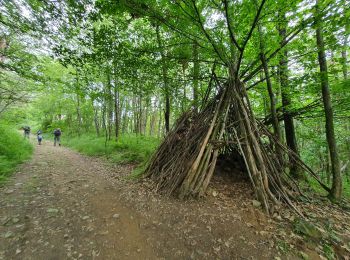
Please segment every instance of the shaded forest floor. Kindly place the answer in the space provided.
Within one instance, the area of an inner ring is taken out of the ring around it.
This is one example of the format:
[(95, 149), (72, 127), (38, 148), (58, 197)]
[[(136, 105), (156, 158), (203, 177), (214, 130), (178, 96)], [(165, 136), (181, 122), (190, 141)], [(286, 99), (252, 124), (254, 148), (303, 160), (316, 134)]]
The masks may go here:
[[(205, 259), (278, 259), (307, 257), (314, 259), (331, 256), (332, 250), (345, 259), (350, 253), (347, 248), (350, 220), (349, 211), (335, 207), (324, 208), (324, 205), (308, 206), (314, 217), (320, 221), (328, 221), (332, 227), (333, 238), (329, 236), (330, 231), (318, 229), (316, 234), (309, 234), (306, 240), (303, 225), (294, 227), (295, 218), (287, 209), (276, 211), (272, 219), (266, 217), (253, 203), (253, 195), (247, 181), (240, 178), (234, 179), (226, 174), (215, 177), (206, 198), (202, 200), (181, 202), (173, 198), (164, 197), (153, 192), (151, 184), (147, 181), (135, 182), (126, 178), (132, 170), (133, 165), (113, 165), (101, 159), (84, 156), (64, 147), (54, 147), (51, 142), (46, 142), (41, 146), (37, 146), (31, 161), (23, 164), (4, 187), (0, 188), (0, 259)], [(338, 239), (342, 242), (332, 241)]]

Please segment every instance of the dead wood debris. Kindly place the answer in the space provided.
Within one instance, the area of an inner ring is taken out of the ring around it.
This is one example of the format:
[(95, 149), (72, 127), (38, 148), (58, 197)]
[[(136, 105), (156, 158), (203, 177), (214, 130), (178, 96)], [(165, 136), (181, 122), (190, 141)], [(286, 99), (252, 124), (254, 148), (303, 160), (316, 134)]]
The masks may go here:
[(220, 86), (218, 93), (207, 104), (199, 113), (194, 110), (187, 111), (179, 118), (172, 130), (166, 137), (150, 161), (145, 171), (145, 176), (149, 177), (155, 182), (157, 190), (169, 195), (175, 193), (181, 198), (203, 196), (213, 175), (219, 155), (234, 156), (238, 154), (243, 160), (256, 197), (261, 203), (266, 213), (271, 213), (274, 205), (284, 202), (300, 215), (304, 215), (295, 202), (298, 197), (303, 196), (296, 182), (289, 177), (286, 168), (288, 155), (292, 154), (294, 159), (299, 165), (303, 169), (317, 180), (323, 188), (328, 189), (311, 169), (301, 161), (299, 157), (286, 147), (275, 139), (264, 124), (256, 120), (251, 109), (245, 88), (241, 82), (231, 80), (224, 86)]

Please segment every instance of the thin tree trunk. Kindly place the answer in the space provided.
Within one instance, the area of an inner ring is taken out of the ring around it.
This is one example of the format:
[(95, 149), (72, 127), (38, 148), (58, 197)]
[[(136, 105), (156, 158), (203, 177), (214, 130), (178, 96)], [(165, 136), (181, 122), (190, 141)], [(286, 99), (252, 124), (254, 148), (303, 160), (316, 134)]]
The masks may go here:
[(94, 104), (94, 100), (92, 98), (92, 106), (94, 113), (94, 123), (97, 137), (98, 136), (100, 135), (100, 130), (98, 116), (98, 110), (99, 109), (95, 108)]
[(146, 102), (146, 106), (144, 110), (142, 124), (142, 134), (145, 136), (146, 135), (148, 119), (149, 109), (150, 111), (150, 106), (151, 106), (149, 97), (147, 97)]
[(78, 135), (80, 135), (81, 134), (82, 120), (81, 112), (80, 107), (80, 102), (79, 79), (79, 75), (77, 70), (76, 75), (76, 85), (75, 89), (77, 101), (77, 105), (76, 109), (77, 113), (78, 129)]
[(194, 109), (198, 110), (198, 99), (199, 81), (199, 75), (200, 65), (199, 60), (198, 45), (194, 40), (193, 47), (193, 105)]
[(2, 54), (4, 50), (8, 47), (8, 45), (6, 41), (6, 39), (2, 38), (0, 40), (0, 51), (1, 49), (0, 58), (0, 62), (3, 62), (5, 60), (5, 56)]
[[(279, 72), (281, 89), (283, 117), (284, 123), (286, 141), (287, 145), (295, 154), (299, 155), (294, 124), (292, 115), (290, 115), (289, 111), (291, 103), (290, 92), (290, 87), (288, 81), (288, 53), (286, 47), (281, 53), (279, 63)], [(301, 172), (297, 164), (291, 155), (289, 158), (289, 165), (290, 173), (293, 177), (297, 178), (301, 178)], [(279, 34), (281, 38), (281, 46), (286, 36), (286, 22), (281, 22), (279, 29)], [(287, 20), (284, 13), (280, 15), (280, 19), (283, 21)]]
[[(345, 80), (348, 79), (348, 67), (347, 50), (349, 42), (348, 42), (350, 31), (350, 24), (348, 21), (345, 26), (344, 39), (344, 41), (341, 53), (342, 59), (342, 70), (343, 76)], [(344, 14), (345, 16), (345, 11), (346, 9), (344, 7)]]
[[(183, 105), (181, 105), (182, 113), (184, 113), (186, 111), (187, 107), (187, 97), (186, 84), (182, 84), (184, 85), (183, 88), (183, 96), (181, 104)], [(185, 70), (183, 66), (183, 78), (185, 81)]]
[(330, 156), (332, 169), (332, 174), (333, 178), (332, 187), (330, 195), (333, 199), (339, 200), (341, 198), (342, 190), (342, 182), (340, 169), (340, 165), (337, 147), (334, 130), (333, 119), (333, 113), (331, 97), (329, 86), (328, 75), (327, 61), (326, 61), (324, 41), (323, 39), (322, 24), (320, 12), (319, 7), (319, 0), (316, 0), (316, 4), (315, 8), (316, 12), (315, 20), (316, 24), (316, 35), (318, 54), (318, 58), (320, 69), (320, 74), (322, 93), (322, 97), (324, 106), (326, 123), (326, 134)]
[(142, 134), (142, 126), (143, 112), (142, 101), (142, 97), (141, 94), (138, 98), (138, 132), (141, 136)]
[(165, 57), (164, 50), (161, 39), (159, 25), (157, 25), (156, 28), (156, 32), (158, 44), (158, 47), (161, 55), (162, 67), (162, 74), (164, 87), (165, 97), (165, 109), (164, 113), (165, 121), (165, 125), (166, 133), (168, 133), (170, 129), (170, 101), (169, 84), (167, 75), (168, 71), (168, 69)]
[(110, 70), (108, 70), (107, 73), (107, 91), (106, 96), (107, 108), (107, 112), (108, 122), (107, 120), (108, 126), (108, 140), (111, 140), (112, 136), (113, 126), (113, 98), (112, 87)]
[[(123, 114), (122, 117), (122, 134), (124, 134), (128, 132), (128, 130), (129, 116), (127, 114), (127, 106), (125, 106), (125, 111), (121, 114)], [(126, 102), (125, 100), (125, 104), (128, 104), (127, 100)]]
[(156, 123), (156, 119), (157, 113), (156, 115), (157, 110), (156, 109), (158, 101), (157, 98), (156, 98), (151, 107), (152, 107), (150, 119), (150, 124), (149, 135), (152, 136), (154, 135), (154, 132)]
[(76, 93), (77, 103), (77, 116), (79, 128), (80, 131), (81, 124), (82, 122), (81, 117), (80, 104), (80, 100), (79, 93)]
[(276, 101), (275, 96), (273, 92), (271, 80), (268, 69), (268, 65), (266, 61), (266, 58), (264, 54), (262, 54), (261, 57), (262, 62), (266, 80), (267, 87), (269, 95), (270, 103), (270, 107), (272, 118), (273, 127), (275, 136), (278, 141), (280, 141), (280, 135), (281, 137), (280, 131), (278, 118), (276, 108)]
[(150, 120), (150, 125), (149, 134), (150, 136), (154, 136), (154, 132), (156, 121), (156, 116), (155, 111), (152, 111), (152, 112)]
[(159, 100), (159, 105), (158, 103), (159, 109), (159, 113), (158, 128), (158, 133), (157, 137), (160, 138), (162, 134), (162, 104)]
[(137, 102), (137, 98), (134, 93), (132, 99), (132, 103), (133, 119), (133, 132), (136, 134), (138, 134), (138, 117)]
[(106, 133), (107, 131), (106, 116), (106, 107), (105, 103), (103, 103), (101, 108), (102, 112), (101, 110), (102, 114), (102, 126)]
[(122, 95), (120, 95), (120, 91), (118, 91), (119, 95), (119, 111), (118, 115), (119, 125), (119, 137), (122, 133), (122, 129), (123, 125), (122, 117), (123, 109), (126, 105), (126, 97), (125, 97)]
[(117, 80), (116, 72), (116, 68), (114, 68), (114, 110), (115, 136), (117, 142), (119, 138), (120, 120), (120, 103), (118, 87)]
[[(270, 107), (272, 119), (272, 123), (274, 131), (275, 138), (280, 142), (281, 138), (279, 123), (279, 122), (276, 109), (276, 101), (272, 86), (268, 65), (265, 54), (265, 45), (261, 26), (262, 25), (258, 24), (258, 28), (260, 41), (260, 58), (262, 63), (265, 76), (266, 83), (269, 95), (270, 103)], [(281, 156), (282, 154), (277, 145), (275, 148), (281, 163), (282, 165), (283, 159)]]

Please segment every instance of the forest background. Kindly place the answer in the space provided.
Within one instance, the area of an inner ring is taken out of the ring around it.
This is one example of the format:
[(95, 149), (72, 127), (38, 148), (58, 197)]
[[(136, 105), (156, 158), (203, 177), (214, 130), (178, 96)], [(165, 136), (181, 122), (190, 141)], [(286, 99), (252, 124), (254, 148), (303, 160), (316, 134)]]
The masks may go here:
[[(256, 118), (263, 121), (275, 135), (300, 156), (328, 186), (334, 186), (334, 176), (341, 176), (340, 188), (346, 197), (350, 196), (350, 107), (349, 52), (350, 14), (347, 0), (308, 1), (294, 0), (288, 2), (278, 0), (256, 1), (196, 1), (192, 0), (172, 1), (128, 1), (88, 0), (72, 1), (2, 0), (0, 6), (0, 179), (4, 181), (17, 164), (29, 158), (33, 148), (15, 132), (28, 124), (34, 133), (40, 129), (45, 132), (44, 139), (50, 139), (54, 128), (63, 129), (63, 143), (89, 155), (105, 155), (114, 162), (132, 162), (141, 163), (147, 161), (158, 145), (180, 116), (189, 109), (200, 110), (208, 98), (218, 94), (214, 82), (224, 84), (229, 78), (225, 56), (234, 52), (231, 45), (246, 46), (242, 58), (240, 76), (245, 85)], [(293, 178), (300, 178), (301, 173), (289, 164), (289, 171)], [(315, 182), (309, 179), (311, 186), (321, 192)]]

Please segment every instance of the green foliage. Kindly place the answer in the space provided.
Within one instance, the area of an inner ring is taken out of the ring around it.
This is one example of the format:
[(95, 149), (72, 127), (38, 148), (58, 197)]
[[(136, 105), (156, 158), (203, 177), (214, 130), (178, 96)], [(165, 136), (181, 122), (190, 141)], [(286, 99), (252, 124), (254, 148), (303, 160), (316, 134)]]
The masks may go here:
[[(322, 188), (320, 186), (314, 178), (309, 178), (305, 187), (303, 188), (309, 187), (315, 192), (323, 196), (327, 196), (327, 192)], [(343, 194), (344, 198), (350, 199), (350, 177), (348, 176), (343, 176)]]
[(64, 136), (62, 138), (62, 143), (84, 154), (91, 156), (105, 156), (113, 162), (124, 163), (142, 163), (148, 160), (151, 155), (159, 143), (159, 140), (153, 137), (148, 137), (132, 135), (122, 135), (119, 142), (111, 141), (106, 141), (105, 137), (96, 137), (96, 135), (90, 134), (84, 134), (84, 135), (72, 137)]
[(350, 177), (348, 176), (344, 178), (343, 183), (343, 193), (344, 197), (348, 198), (349, 200), (350, 198)]
[(333, 247), (327, 244), (323, 245), (323, 252), (325, 255), (327, 259), (331, 260), (336, 259), (336, 258)]
[(323, 237), (322, 233), (318, 230), (316, 226), (313, 224), (312, 223), (300, 218), (301, 219), (296, 219), (294, 222), (294, 231), (299, 234), (303, 235), (309, 238), (310, 239), (318, 240), (323, 238)]
[(284, 254), (289, 254), (291, 250), (290, 246), (286, 241), (282, 240), (277, 240), (277, 249)]
[(0, 124), (0, 185), (4, 182), (14, 170), (17, 165), (30, 158), (33, 148), (31, 144), (12, 126), (7, 125), (2, 122)]
[[(301, 25), (301, 32), (283, 50), (288, 51), (288, 87), (282, 89), (279, 75), (280, 53), (268, 60), (278, 115), (285, 109), (294, 111), (320, 99), (319, 67), (315, 42), (315, 33), (312, 24), (314, 12), (314, 4), (303, 5), (305, 1), (297, 0), (287, 1), (214, 1), (122, 0), (118, 1), (106, 0), (70, 0), (54, 1), (24, 0), (22, 7), (14, 1), (5, 1), (0, 18), (0, 39), (7, 43), (0, 50), (0, 118), (19, 127), (24, 124), (49, 132), (58, 127), (63, 130), (63, 143), (89, 155), (106, 156), (114, 162), (144, 162), (158, 144), (156, 137), (164, 134), (165, 95), (170, 97), (170, 122), (172, 123), (194, 103), (194, 86), (198, 84), (198, 104), (202, 103), (206, 94), (213, 96), (219, 91), (213, 87), (211, 74), (215, 64), (215, 73), (220, 82), (226, 82), (228, 75), (227, 65), (238, 58), (237, 49), (232, 42), (233, 36), (241, 48), (246, 44), (240, 71), (241, 79), (245, 81), (251, 104), (257, 117), (264, 118), (270, 113), (269, 97), (263, 73), (258, 72), (246, 81), (245, 76), (260, 65), (260, 34), (254, 29), (249, 41), (245, 43), (260, 4), (265, 2), (259, 20), (263, 32), (262, 39), (267, 56), (277, 49), (282, 41), (279, 28), (286, 26), (286, 35), (293, 35)], [(350, 99), (349, 90), (348, 63), (342, 54), (350, 51), (348, 45), (350, 12), (343, 6), (348, 6), (349, 0), (326, 1), (323, 22), (334, 113), (334, 121), (340, 159), (343, 167), (349, 159), (350, 139), (349, 109)], [(329, 178), (330, 168), (324, 123), (324, 113), (321, 101), (317, 107), (294, 117), (297, 139), (301, 157), (326, 183)], [(96, 138), (91, 132), (116, 134), (116, 120), (121, 137), (119, 142), (110, 141), (106, 142), (104, 137)], [(350, 196), (350, 183), (344, 181), (344, 196)], [(290, 98), (291, 104), (283, 106), (281, 92)], [(343, 171), (344, 178), (350, 178), (350, 164)], [(317, 183), (311, 180), (311, 188), (322, 193)], [(156, 40), (158, 27), (161, 44)], [(195, 64), (199, 66), (197, 76), (194, 72)], [(280, 18), (281, 12), (286, 14), (285, 20)], [(164, 68), (168, 87), (163, 78)], [(23, 15), (24, 8), (31, 15)], [(193, 45), (198, 47), (194, 56)], [(232, 32), (228, 31), (228, 22), (231, 26)], [(67, 138), (77, 134), (81, 137)], [(139, 133), (137, 137), (129, 133)], [(117, 109), (120, 117), (116, 119)]]

